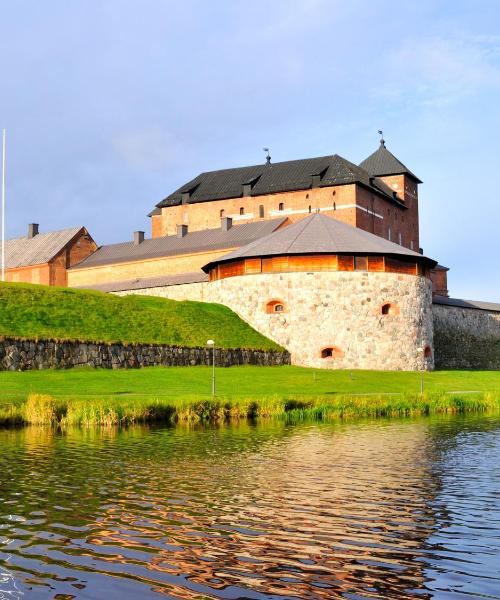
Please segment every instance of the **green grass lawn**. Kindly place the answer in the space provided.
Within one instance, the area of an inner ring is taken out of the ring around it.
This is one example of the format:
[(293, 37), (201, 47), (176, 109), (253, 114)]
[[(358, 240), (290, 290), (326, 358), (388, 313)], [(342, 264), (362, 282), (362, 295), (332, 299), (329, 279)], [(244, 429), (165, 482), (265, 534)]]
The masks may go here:
[(130, 343), (156, 343), (192, 347), (205, 346), (208, 339), (215, 339), (219, 348), (281, 349), (279, 346), (253, 329), (228, 308), (221, 305), (197, 302), (181, 302), (159, 298), (135, 295), (120, 297), (94, 291), (50, 287), (26, 284), (0, 283), (0, 336), (39, 339), (75, 340)]
[(441, 371), (424, 374), (425, 394), (420, 396), (421, 374), (410, 372), (338, 371), (315, 370), (291, 366), (279, 367), (242, 366), (216, 369), (217, 393), (215, 398), (211, 397), (211, 369), (207, 367), (160, 367), (135, 370), (112, 370), (84, 369), (13, 372), (0, 372), (0, 424), (24, 423), (67, 426), (95, 426), (128, 424), (142, 422), (171, 422), (216, 421), (244, 418), (336, 419), (340, 418), (401, 416), (444, 413), (498, 411), (500, 407), (500, 372)]
[[(211, 369), (207, 367), (156, 367), (133, 370), (76, 369), (15, 372), (0, 372), (0, 400), (5, 400), (26, 398), (29, 393), (39, 393), (62, 397), (79, 398), (123, 397), (132, 395), (144, 398), (168, 397), (173, 398), (209, 398), (211, 389)], [(421, 373), (412, 372), (391, 372), (320, 370), (291, 366), (271, 367), (242, 366), (216, 369), (217, 395), (228, 398), (257, 398), (273, 396), (288, 397), (330, 397), (337, 394), (379, 394), (420, 392)], [(482, 391), (500, 392), (500, 371), (436, 371), (424, 374), (425, 390), (431, 392)]]

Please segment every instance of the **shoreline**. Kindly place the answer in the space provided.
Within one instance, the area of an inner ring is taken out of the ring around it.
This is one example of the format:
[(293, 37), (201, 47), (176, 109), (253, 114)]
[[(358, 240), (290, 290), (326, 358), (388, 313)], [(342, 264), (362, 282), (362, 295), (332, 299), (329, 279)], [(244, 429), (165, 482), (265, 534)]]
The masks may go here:
[(328, 421), (339, 421), (372, 418), (395, 418), (447, 414), (488, 413), (500, 411), (500, 392), (464, 392), (458, 393), (432, 392), (423, 394), (411, 393), (363, 395), (336, 395), (331, 397), (317, 396), (267, 396), (249, 398), (221, 397), (210, 398), (196, 397), (176, 399), (153, 397), (147, 399), (113, 396), (106, 398), (59, 398), (47, 394), (29, 393), (24, 401), (5, 402), (0, 404), (0, 427), (32, 425), (63, 427), (116, 427), (143, 424), (161, 423), (171, 425), (190, 423), (217, 423), (247, 420)]

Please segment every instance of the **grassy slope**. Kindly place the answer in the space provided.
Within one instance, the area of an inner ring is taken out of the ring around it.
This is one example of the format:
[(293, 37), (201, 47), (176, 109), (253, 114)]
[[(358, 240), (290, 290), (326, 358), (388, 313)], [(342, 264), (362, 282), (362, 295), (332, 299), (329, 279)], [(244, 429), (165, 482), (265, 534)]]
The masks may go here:
[(77, 340), (132, 343), (139, 342), (192, 346), (205, 346), (207, 339), (215, 339), (218, 347), (232, 348), (279, 349), (277, 345), (254, 330), (230, 310), (222, 305), (194, 302), (180, 302), (158, 298), (142, 296), (117, 297), (99, 292), (23, 284), (0, 283), (0, 335), (25, 338), (77, 339)]
[[(12, 399), (25, 399), (30, 392), (73, 398), (134, 397), (147, 399), (164, 398), (209, 398), (211, 370), (206, 367), (159, 367), (136, 370), (103, 370), (83, 369), (16, 372), (0, 372), (0, 402)], [(321, 397), (327, 399), (340, 394), (378, 394), (419, 392), (421, 374), (413, 372), (391, 372), (355, 371), (339, 371), (315, 370), (292, 366), (278, 367), (261, 367), (245, 366), (227, 369), (221, 368), (216, 369), (218, 396), (229, 398), (258, 398), (276, 396), (288, 398), (301, 397)], [(424, 374), (425, 389), (430, 392), (469, 391), (500, 392), (500, 371), (438, 371)]]

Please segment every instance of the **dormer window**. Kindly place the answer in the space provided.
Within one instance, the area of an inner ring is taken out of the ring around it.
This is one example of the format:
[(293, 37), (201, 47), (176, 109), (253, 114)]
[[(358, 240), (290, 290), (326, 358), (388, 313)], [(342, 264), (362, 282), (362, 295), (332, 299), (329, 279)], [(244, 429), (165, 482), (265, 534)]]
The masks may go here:
[(190, 196), (190, 192), (183, 192), (181, 195), (181, 201), (183, 205), (188, 204), (189, 202)]

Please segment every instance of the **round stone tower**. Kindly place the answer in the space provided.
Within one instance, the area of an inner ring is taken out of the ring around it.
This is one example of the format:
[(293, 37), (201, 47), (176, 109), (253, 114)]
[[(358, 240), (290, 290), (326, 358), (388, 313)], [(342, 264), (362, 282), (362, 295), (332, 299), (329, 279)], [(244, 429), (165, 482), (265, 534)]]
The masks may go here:
[(227, 305), (255, 328), (289, 350), (294, 364), (313, 367), (350, 369), (417, 370), (433, 368), (433, 329), (431, 308), (432, 296), (429, 272), (436, 265), (435, 261), (389, 241), (321, 214), (315, 214), (221, 257), (203, 268), (210, 276), (209, 300)]

